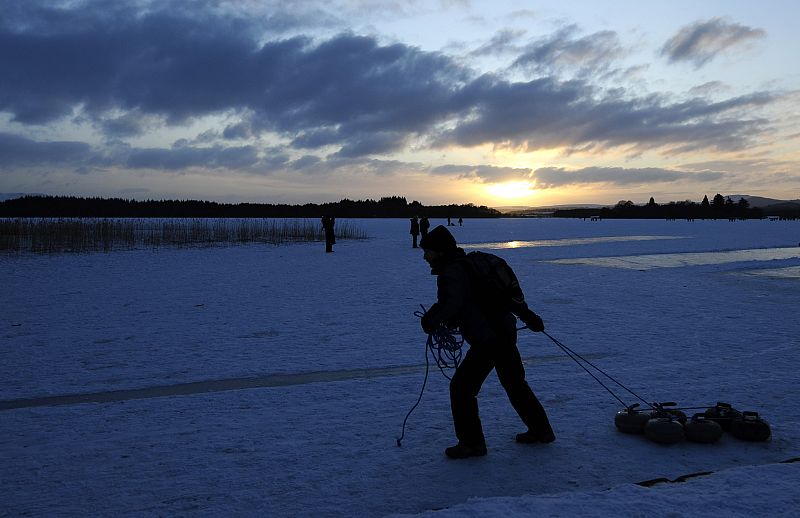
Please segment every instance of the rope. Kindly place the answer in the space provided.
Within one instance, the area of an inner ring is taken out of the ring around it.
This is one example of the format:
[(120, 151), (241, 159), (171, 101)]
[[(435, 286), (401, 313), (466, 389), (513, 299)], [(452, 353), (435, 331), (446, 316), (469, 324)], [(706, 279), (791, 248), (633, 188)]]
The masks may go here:
[[(642, 402), (653, 410), (665, 411), (680, 410), (692, 410), (709, 408), (715, 405), (708, 405), (701, 407), (678, 407), (673, 403), (650, 403), (637, 394), (613, 377), (592, 363), (543, 330), (542, 333), (555, 343), (566, 354), (591, 376), (619, 402), (626, 408), (633, 408), (628, 405), (619, 397), (605, 384), (596, 376), (590, 371), (586, 367), (581, 361), (588, 365)], [(524, 327), (517, 330), (526, 329)]]
[(427, 350), (430, 350), (437, 365), (444, 376), (449, 380), (452, 378), (445, 372), (445, 369), (457, 369), (461, 361), (462, 355), (463, 338), (458, 338), (454, 332), (442, 325), (431, 334), (428, 335), (428, 339), (426, 344)]
[(426, 345), (426, 355), (425, 353), (426, 363), (425, 375), (419, 396), (416, 402), (409, 411), (406, 416), (403, 422), (401, 436), (397, 438), (396, 443), (398, 447), (401, 447), (401, 442), (404, 437), (405, 433), (405, 429), (406, 423), (412, 413), (420, 403), (425, 389), (428, 377), (429, 369), (428, 348)]
[(655, 403), (651, 404), (640, 396), (610, 375), (592, 363), (543, 330), (542, 333), (555, 343), (566, 354), (594, 379), (620, 403), (627, 408), (627, 404), (581, 362), (585, 363), (629, 393), (649, 407), (654, 410), (662, 405)]
[[(447, 369), (457, 369), (461, 361), (464, 340), (457, 328), (453, 329), (449, 328), (445, 324), (441, 324), (429, 334), (426, 344), (426, 351), (430, 351), (435, 361), (437, 366), (445, 377), (449, 380), (452, 378), (444, 371)], [(427, 312), (424, 306), (421, 305), (423, 312), (417, 311), (413, 314), (421, 319)]]
[[(428, 353), (430, 352), (443, 375), (450, 381), (451, 377), (446, 374), (445, 369), (458, 369), (462, 356), (463, 339), (457, 329), (451, 329), (441, 323), (433, 332), (429, 334), (426, 342), (425, 351), (426, 366), (425, 375), (419, 397), (407, 414), (403, 422), (401, 435), (397, 440), (397, 446), (400, 447), (405, 434), (406, 423), (412, 413), (420, 403), (427, 383), (430, 363)], [(421, 318), (428, 312), (421, 304), (422, 312), (418, 311), (413, 312), (416, 317)]]

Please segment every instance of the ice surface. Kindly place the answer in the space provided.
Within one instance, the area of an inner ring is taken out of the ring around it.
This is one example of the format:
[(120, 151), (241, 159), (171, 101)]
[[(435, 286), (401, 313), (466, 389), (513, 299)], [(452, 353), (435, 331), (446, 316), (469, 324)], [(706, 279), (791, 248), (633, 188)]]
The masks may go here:
[[(0, 515), (67, 516), (378, 516), (446, 509), (435, 516), (666, 516), (797, 516), (800, 464), (775, 464), (800, 455), (800, 408), (797, 375), (800, 365), (800, 286), (793, 276), (753, 275), (757, 271), (796, 271), (800, 266), (797, 254), (766, 259), (736, 252), (736, 260), (644, 270), (551, 262), (555, 260), (788, 249), (798, 243), (798, 222), (654, 221), (506, 219), (471, 221), (450, 229), (461, 243), (552, 242), (556, 245), (495, 250), (515, 268), (530, 305), (543, 316), (549, 332), (651, 401), (675, 400), (690, 407), (728, 401), (742, 410), (758, 410), (772, 424), (774, 439), (767, 443), (743, 443), (729, 436), (712, 446), (683, 443), (667, 447), (616, 432), (612, 419), (620, 405), (541, 334), (520, 333), (528, 380), (549, 413), (559, 439), (548, 446), (521, 446), (512, 439), (522, 426), (493, 374), (478, 395), (490, 455), (458, 462), (444, 458), (443, 449), (453, 443), (446, 379), (433, 370), (420, 406), (409, 420), (401, 449), (394, 444), (404, 417), (418, 396), (424, 371), (424, 337), (412, 312), (435, 298), (435, 281), (410, 239), (407, 220), (356, 220), (373, 237), (364, 241), (340, 241), (329, 255), (322, 244), (150, 250), (80, 255), (0, 256), (0, 401), (125, 391), (160, 390), (160, 395), (103, 402), (32, 406), (0, 411)], [(183, 393), (175, 387), (245, 379), (298, 381)], [(716, 474), (642, 489), (634, 482), (706, 471)]]

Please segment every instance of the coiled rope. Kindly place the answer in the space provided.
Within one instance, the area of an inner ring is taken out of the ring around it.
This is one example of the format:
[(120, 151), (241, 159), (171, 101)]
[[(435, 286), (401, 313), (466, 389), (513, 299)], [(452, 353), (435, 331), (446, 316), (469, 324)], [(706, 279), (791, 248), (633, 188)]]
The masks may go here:
[[(428, 350), (432, 354), (437, 366), (445, 377), (449, 380), (452, 378), (445, 372), (445, 369), (457, 369), (461, 361), (464, 340), (458, 329), (448, 328), (445, 324), (441, 324), (429, 334), (426, 344), (426, 359)], [(426, 313), (418, 311), (413, 314), (420, 318)]]
[[(407, 414), (403, 422), (401, 435), (397, 440), (397, 447), (401, 446), (401, 442), (404, 437), (406, 424), (411, 414), (419, 404), (423, 395), (427, 382), (429, 370), (429, 352), (433, 357), (437, 366), (445, 377), (450, 381), (451, 377), (445, 372), (445, 369), (456, 369), (460, 363), (462, 356), (463, 338), (458, 330), (449, 328), (441, 323), (433, 332), (428, 335), (425, 352), (426, 366), (425, 375), (419, 397)], [(422, 311), (415, 311), (414, 315), (420, 319), (428, 312), (421, 304)]]

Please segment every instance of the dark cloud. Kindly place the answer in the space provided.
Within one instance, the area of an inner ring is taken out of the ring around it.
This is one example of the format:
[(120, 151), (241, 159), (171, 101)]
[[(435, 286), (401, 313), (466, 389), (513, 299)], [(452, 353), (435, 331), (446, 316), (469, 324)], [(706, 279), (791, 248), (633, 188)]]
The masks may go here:
[[(35, 21), (0, 27), (0, 69), (16, 71), (0, 82), (0, 110), (11, 113), (15, 121), (30, 124), (48, 123), (82, 109), (87, 115), (101, 118), (111, 110), (133, 111), (163, 117), (169, 124), (179, 124), (191, 118), (230, 111), (246, 111), (252, 118), (229, 128), (226, 138), (241, 138), (246, 127), (258, 131), (272, 131), (296, 138), (298, 147), (307, 146), (323, 132), (330, 137), (327, 143), (345, 146), (344, 153), (380, 151), (402, 148), (407, 135), (424, 132), (449, 112), (451, 91), (466, 79), (470, 72), (445, 56), (400, 44), (381, 46), (374, 38), (343, 34), (318, 44), (302, 36), (260, 44), (246, 20), (214, 15), (186, 17), (172, 11), (128, 12), (118, 6), (113, 23), (107, 19), (114, 16), (91, 4), (95, 9), (58, 10), (39, 7)], [(132, 126), (109, 123), (107, 128), (116, 135), (136, 130)], [(384, 131), (379, 144), (373, 134)]]
[(670, 62), (687, 61), (693, 63), (696, 68), (700, 68), (719, 54), (729, 49), (757, 39), (764, 38), (766, 34), (764, 30), (749, 27), (726, 21), (720, 18), (715, 18), (708, 21), (695, 23), (680, 29), (678, 33), (666, 42), (661, 49), (661, 55), (667, 57)]
[(372, 133), (359, 135), (358, 138), (351, 139), (335, 154), (337, 156), (353, 158), (370, 155), (381, 154), (387, 154), (403, 146), (406, 140), (407, 135), (403, 133), (394, 131), (379, 131)]
[(232, 83), (241, 80), (245, 72), (240, 59), (229, 61), (230, 56), (245, 55), (253, 51), (253, 42), (237, 29), (238, 21), (216, 20), (212, 23), (165, 12), (139, 14), (123, 7), (129, 3), (91, 3), (84, 9), (30, 8), (31, 19), (11, 28), (6, 24), (0, 30), (0, 63), (5, 70), (15, 70), (0, 85), (0, 109), (11, 112), (17, 121), (25, 123), (46, 123), (68, 114), (80, 105), (88, 114), (101, 114), (113, 108), (166, 115), (174, 122), (191, 116), (226, 109), (241, 99), (242, 87)]
[(253, 132), (250, 124), (246, 123), (237, 123), (226, 126), (226, 127), (223, 131), (223, 137), (230, 140), (245, 139), (253, 137)]
[(572, 171), (555, 167), (536, 169), (534, 173), (537, 188), (555, 188), (569, 185), (604, 184), (622, 186), (669, 182), (684, 180), (703, 181), (714, 181), (722, 178), (725, 174), (716, 172), (693, 173), (657, 168), (589, 167)]
[(88, 160), (91, 155), (91, 149), (88, 144), (80, 142), (59, 141), (41, 142), (17, 135), (6, 133), (0, 133), (0, 167), (19, 167), (49, 165), (59, 165), (66, 164), (75, 166)]
[(522, 54), (513, 62), (512, 66), (538, 73), (551, 73), (567, 69), (577, 70), (578, 75), (592, 74), (609, 69), (613, 63), (625, 53), (616, 33), (612, 31), (602, 31), (581, 37), (576, 37), (577, 27), (569, 26), (557, 32), (551, 36), (531, 43), (524, 48)]
[(0, 133), (0, 168), (40, 166), (45, 165), (71, 168), (80, 173), (107, 168), (151, 169), (178, 172), (189, 169), (202, 170), (226, 169), (253, 173), (300, 172), (312, 174), (327, 174), (340, 170), (361, 174), (390, 175), (400, 172), (428, 172), (422, 164), (390, 160), (380, 160), (361, 157), (349, 157), (337, 152), (324, 158), (309, 153), (293, 160), (286, 147), (277, 146), (260, 149), (251, 145), (234, 147), (219, 145), (197, 146), (197, 139), (191, 140), (181, 139), (170, 148), (138, 148), (119, 142), (108, 142), (101, 151), (81, 142), (43, 142), (12, 134)]
[(139, 114), (135, 112), (130, 112), (123, 115), (116, 117), (104, 119), (98, 121), (103, 133), (109, 138), (124, 138), (142, 135), (146, 131), (148, 124), (147, 117), (143, 117)]
[(638, 152), (647, 149), (663, 148), (674, 153), (706, 148), (722, 150), (742, 149), (767, 125), (765, 120), (735, 117), (750, 108), (766, 105), (774, 100), (774, 96), (762, 93), (739, 97), (716, 103), (712, 103), (699, 98), (680, 103), (669, 103), (666, 99), (655, 95), (644, 98), (632, 98), (601, 92), (582, 81), (559, 82), (549, 78), (513, 83), (485, 75), (463, 89), (464, 103), (474, 107), (466, 117), (449, 130), (442, 132), (435, 143), (439, 146), (457, 145), (470, 147), (485, 144), (522, 149), (528, 151), (561, 147), (574, 151), (589, 151), (622, 146)]
[(126, 167), (137, 169), (158, 169), (175, 171), (191, 168), (215, 169), (219, 168), (232, 169), (247, 169), (255, 166), (259, 163), (258, 152), (253, 146), (231, 147), (224, 147), (220, 146), (206, 147), (177, 146), (169, 149), (163, 148), (146, 148), (132, 149), (124, 163)]
[(290, 157), (288, 154), (280, 153), (275, 153), (273, 154), (268, 154), (262, 161), (265, 167), (269, 169), (273, 169), (280, 168), (290, 161)]
[(287, 166), (292, 170), (309, 173), (320, 172), (318, 167), (322, 161), (321, 158), (314, 155), (305, 155), (288, 163)]
[[(216, 115), (239, 117), (220, 132), (226, 140), (249, 139), (266, 132), (277, 135), (296, 149), (350, 159), (391, 153), (415, 144), (474, 146), (487, 143), (529, 149), (561, 147), (588, 150), (624, 145), (633, 149), (664, 148), (674, 152), (701, 148), (742, 149), (767, 123), (742, 114), (740, 109), (771, 103), (771, 96), (761, 93), (713, 104), (700, 98), (677, 105), (657, 96), (638, 98), (629, 93), (600, 92), (587, 80), (559, 81), (549, 75), (530, 82), (514, 82), (490, 75), (479, 76), (453, 58), (402, 44), (381, 44), (376, 38), (344, 33), (320, 41), (300, 36), (282, 37), (279, 31), (302, 22), (243, 16), (216, 2), (183, 3), (91, 2), (55, 4), (34, 0), (11, 2), (0, 20), (0, 109), (22, 124), (43, 124), (68, 116), (88, 117), (112, 139), (137, 135), (154, 123), (180, 125), (194, 118)], [(614, 33), (602, 32), (579, 38), (571, 28), (527, 47), (517, 64), (543, 71), (564, 66), (606, 66), (622, 52)], [(234, 147), (230, 157), (214, 146), (179, 149), (134, 150), (128, 160), (131, 167), (225, 167), (232, 164), (256, 164), (254, 148)], [(497, 48), (512, 41), (514, 34), (498, 35)], [(271, 23), (279, 27), (271, 32), (264, 28)]]
[[(255, 109), (254, 124), (263, 128), (294, 135), (294, 146), (305, 148), (340, 145), (344, 154), (384, 152), (402, 148), (408, 136), (423, 133), (456, 109), (452, 105), (452, 93), (467, 77), (468, 72), (446, 57), (438, 54), (426, 53), (404, 45), (379, 46), (374, 38), (341, 35), (316, 46), (281, 49), (278, 67), (282, 77), (273, 83), (263, 103)], [(278, 50), (265, 47), (262, 52), (274, 52)]]

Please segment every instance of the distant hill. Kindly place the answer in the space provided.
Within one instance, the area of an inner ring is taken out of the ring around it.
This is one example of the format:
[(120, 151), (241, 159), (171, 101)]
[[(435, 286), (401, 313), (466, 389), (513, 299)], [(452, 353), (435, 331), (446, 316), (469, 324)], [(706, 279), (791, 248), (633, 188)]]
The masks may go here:
[(783, 200), (747, 195), (729, 195), (732, 201), (737, 202), (743, 198), (749, 203), (750, 207), (761, 209), (764, 216), (776, 216), (794, 218), (800, 217), (800, 199), (788, 200)]
[(506, 213), (515, 212), (523, 210), (531, 209), (533, 207), (525, 206), (500, 206), (496, 207), (492, 207), (498, 211), (505, 214)]
[(790, 203), (795, 203), (800, 204), (800, 199), (790, 200), (785, 200), (768, 198), (756, 196), (736, 194), (725, 196), (731, 198), (734, 202), (738, 202), (742, 198), (746, 199), (751, 207), (758, 207), (763, 208), (772, 205)]
[(777, 216), (793, 218), (800, 218), (800, 202), (794, 201), (784, 202), (772, 204), (761, 208), (765, 216)]
[(538, 215), (551, 214), (557, 210), (580, 209), (599, 209), (608, 205), (594, 204), (564, 204), (562, 205), (536, 206), (510, 206), (492, 207), (505, 215), (517, 216), (532, 215)]
[[(593, 211), (598, 211), (602, 209), (611, 209), (611, 205), (589, 204), (564, 204), (562, 205), (538, 206), (501, 206), (493, 208), (506, 216), (518, 217), (523, 216), (549, 216), (557, 212), (561, 215), (570, 212), (580, 213), (582, 217)], [(748, 202), (750, 208), (763, 209), (763, 216), (789, 216), (796, 217), (800, 212), (800, 199), (788, 200), (775, 199), (743, 194), (725, 195), (737, 204), (742, 197)]]

